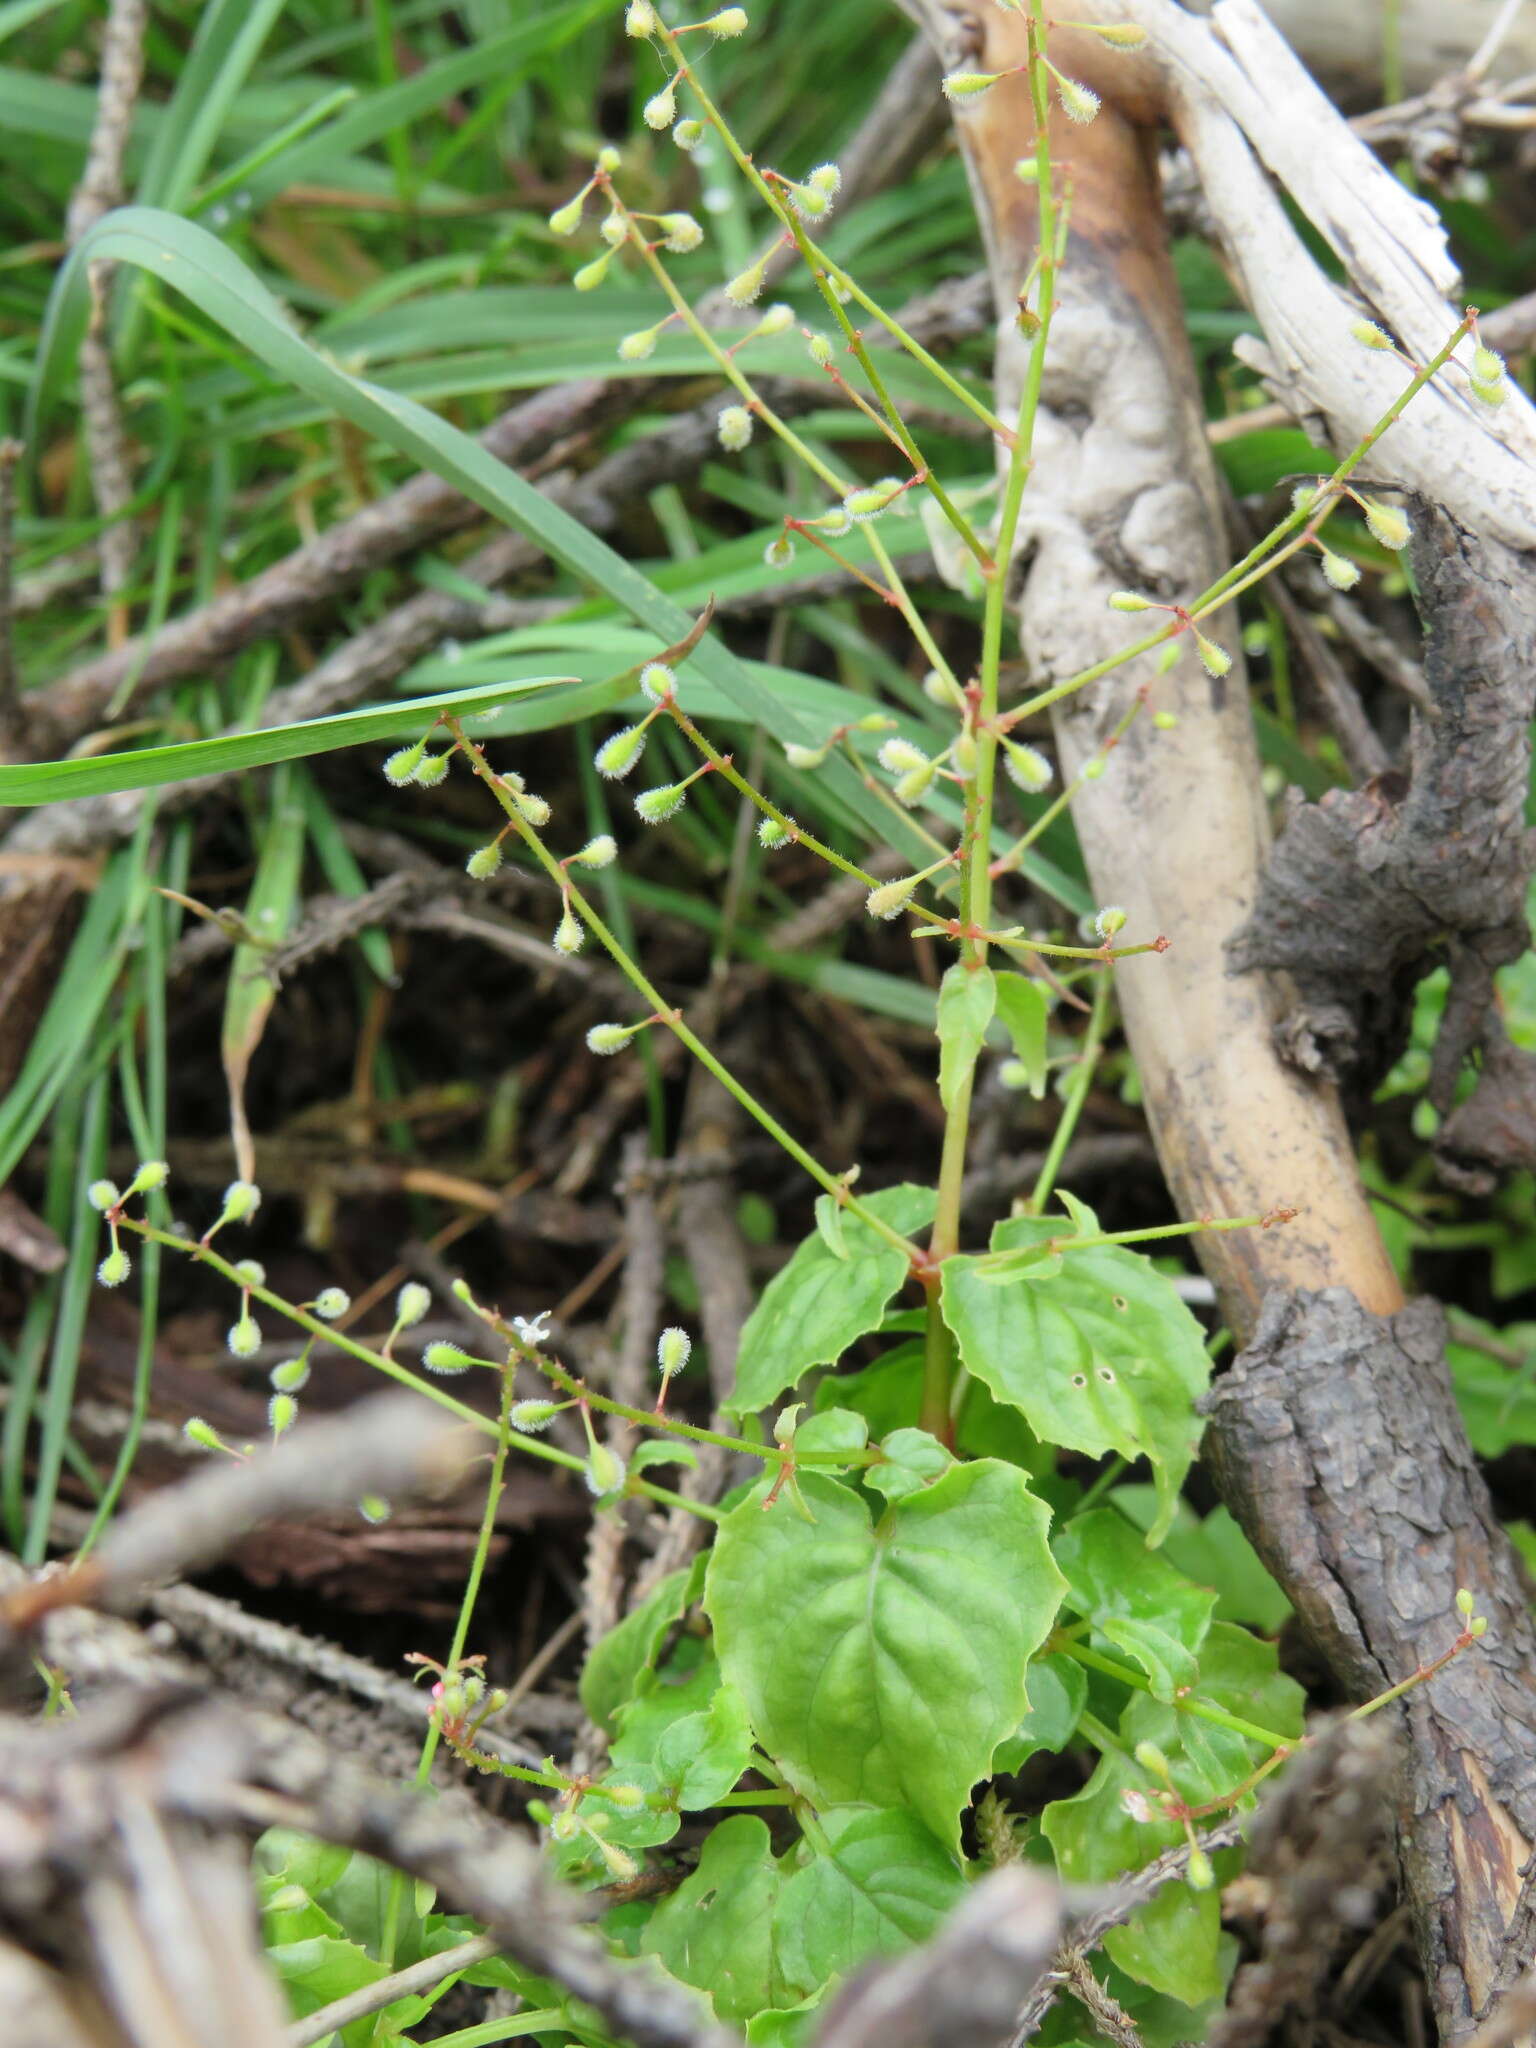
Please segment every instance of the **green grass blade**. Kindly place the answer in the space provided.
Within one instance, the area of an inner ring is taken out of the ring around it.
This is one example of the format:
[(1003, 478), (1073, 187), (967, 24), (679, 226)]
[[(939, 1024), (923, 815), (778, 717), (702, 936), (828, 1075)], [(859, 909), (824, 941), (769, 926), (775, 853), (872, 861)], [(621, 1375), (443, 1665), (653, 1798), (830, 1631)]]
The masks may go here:
[(256, 768), (395, 737), (416, 737), (441, 714), (467, 718), (506, 703), (508, 699), (570, 680), (564, 677), (531, 677), (271, 728), (105, 756), (0, 767), (0, 805), (29, 806), (182, 782), (203, 775)]
[[(690, 616), (621, 556), (472, 438), (408, 399), (351, 376), (314, 351), (294, 330), (280, 304), (235, 254), (196, 224), (149, 209), (128, 207), (105, 217), (74, 249), (55, 282), (28, 404), (32, 446), (58, 395), (89, 315), (88, 266), (103, 257), (135, 265), (174, 285), (280, 378), (319, 399), (357, 426), (446, 479), (481, 508), (526, 535), (576, 577), (601, 589), (667, 646), (681, 640), (694, 624)], [(717, 683), (747, 717), (782, 739), (813, 740), (810, 730), (713, 635), (707, 635), (689, 659), (689, 669)], [(893, 840), (920, 857), (924, 842), (866, 791), (849, 766), (834, 758), (823, 772), (831, 789), (880, 841)]]

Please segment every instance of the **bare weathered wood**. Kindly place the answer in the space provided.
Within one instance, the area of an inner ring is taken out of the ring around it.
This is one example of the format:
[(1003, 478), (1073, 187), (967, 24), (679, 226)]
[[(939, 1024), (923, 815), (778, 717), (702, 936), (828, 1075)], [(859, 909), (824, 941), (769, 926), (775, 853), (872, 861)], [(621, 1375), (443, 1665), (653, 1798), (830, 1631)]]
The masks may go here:
[(1448, 2039), (1463, 2037), (1528, 1962), (1536, 1929), (1531, 1860), (1536, 1848), (1536, 1637), (1526, 1593), (1464, 1434), (1443, 1358), (1444, 1322), (1434, 1303), (1418, 1301), (1391, 1318), (1371, 1317), (1342, 1289), (1316, 1295), (1275, 1297), (1249, 1347), (1212, 1393), (1205, 1453), (1229, 1506), (1296, 1608), (1304, 1628), (1353, 1698), (1365, 1701), (1445, 1651), (1462, 1627), (1454, 1595), (1466, 1586), (1491, 1624), (1484, 1640), (1390, 1710), (1407, 1732), (1398, 1802), (1400, 1854), (1427, 1964), (1431, 1995)]

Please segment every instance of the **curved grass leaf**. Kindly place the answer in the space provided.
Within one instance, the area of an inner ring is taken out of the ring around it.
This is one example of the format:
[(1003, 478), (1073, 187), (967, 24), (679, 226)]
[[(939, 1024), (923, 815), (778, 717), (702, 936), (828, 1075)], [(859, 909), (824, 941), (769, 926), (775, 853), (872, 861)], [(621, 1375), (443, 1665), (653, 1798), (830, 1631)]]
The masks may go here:
[[(198, 224), (149, 208), (129, 207), (108, 214), (80, 240), (60, 271), (49, 303), (28, 403), (28, 439), (32, 447), (58, 398), (90, 315), (89, 266), (104, 259), (134, 265), (179, 290), (253, 355), (270, 372), (447, 481), (483, 510), (521, 532), (576, 577), (598, 587), (668, 647), (685, 638), (695, 622), (641, 572), (471, 437), (409, 399), (348, 374), (305, 342), (278, 300), (231, 250)], [(781, 739), (816, 744), (822, 736), (760, 684), (720, 641), (708, 633), (689, 658), (689, 669), (718, 684), (748, 717)], [(881, 843), (895, 839), (916, 858), (925, 847), (914, 826), (891, 814), (848, 764), (834, 756), (822, 770), (829, 786)]]
[(0, 767), (0, 805), (29, 806), (182, 782), (199, 776), (261, 767), (390, 738), (415, 737), (444, 714), (466, 719), (506, 704), (509, 699), (570, 681), (565, 677), (535, 677), (411, 700), (297, 723), (117, 754)]

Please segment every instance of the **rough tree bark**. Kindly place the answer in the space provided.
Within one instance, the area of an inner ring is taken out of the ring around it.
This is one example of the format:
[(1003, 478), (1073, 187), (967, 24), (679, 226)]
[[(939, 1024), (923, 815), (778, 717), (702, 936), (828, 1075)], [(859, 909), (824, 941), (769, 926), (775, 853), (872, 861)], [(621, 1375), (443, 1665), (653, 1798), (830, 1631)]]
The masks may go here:
[[(1202, 1239), (1201, 1254), (1246, 1353), (1219, 1392), (1211, 1445), (1218, 1482), (1347, 1688), (1361, 1698), (1410, 1671), (1455, 1633), (1454, 1588), (1470, 1585), (1500, 1641), (1497, 1663), (1469, 1663), (1458, 1687), (1426, 1687), (1406, 1713), (1398, 1844), (1439, 2026), (1448, 2041), (1465, 2037), (1529, 1949), (1528, 1863), (1536, 1833), (1536, 1634), (1445, 1383), (1433, 1310), (1405, 1309), (1364, 1198), (1335, 1089), (1284, 1059), (1276, 1030), (1292, 1000), (1283, 978), (1231, 971), (1225, 944), (1259, 897), (1268, 839), (1240, 663), (1215, 682), (1187, 657), (1154, 690), (1180, 721), (1170, 734), (1141, 719), (1073, 809), (1098, 899), (1127, 907), (1134, 937), (1168, 933), (1174, 950), (1120, 972), (1120, 1001), (1162, 1161), (1181, 1213), (1254, 1213), (1283, 1198), (1305, 1209), (1287, 1229)], [(1052, 58), (1101, 93), (1104, 109), (1086, 130), (1056, 119), (1052, 145), (1072, 176), (1071, 232), (1025, 510), (1019, 627), (1032, 687), (1046, 687), (1126, 644), (1126, 628), (1104, 601), (1120, 585), (1185, 602), (1229, 562), (1161, 218), (1153, 150), (1169, 116), (1194, 157), (1226, 254), (1264, 328), (1263, 370), (1311, 431), (1346, 452), (1401, 390), (1405, 372), (1349, 340), (1362, 305), (1326, 281), (1284, 213), (1276, 179), (1335, 248), (1361, 300), (1422, 361), (1444, 344), (1456, 322), (1455, 278), (1432, 216), (1355, 142), (1249, 0), (1221, 0), (1212, 29), (1160, 0), (1123, 0), (1094, 14), (1138, 20), (1153, 36), (1150, 51), (1127, 60), (1088, 37), (1053, 31)], [(1478, 420), (1451, 373), (1379, 445), (1372, 468), (1430, 499), (1498, 572), (1536, 543), (1531, 461), (1536, 423), (1523, 404), (1491, 427)], [(1038, 239), (1034, 199), (1012, 170), (1033, 141), (1024, 80), (1011, 77), (957, 114), (1000, 309), (997, 377), (1004, 413), (1017, 397), (1029, 349), (1012, 314)], [(935, 37), (944, 67), (1005, 71), (1026, 57), (1022, 20), (964, 0), (903, 0)], [(1094, 749), (1150, 673), (1131, 667), (1060, 706), (1055, 723), (1065, 777)], [(1477, 741), (1466, 723), (1440, 736), (1469, 780)], [(1221, 620), (1215, 634), (1233, 648), (1235, 621)]]

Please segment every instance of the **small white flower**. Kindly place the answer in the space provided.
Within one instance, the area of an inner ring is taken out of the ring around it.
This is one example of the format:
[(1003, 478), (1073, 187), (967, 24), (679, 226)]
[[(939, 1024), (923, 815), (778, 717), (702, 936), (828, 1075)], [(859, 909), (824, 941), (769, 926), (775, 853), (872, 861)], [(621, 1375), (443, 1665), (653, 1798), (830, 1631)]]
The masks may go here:
[(511, 1326), (519, 1341), (531, 1348), (538, 1348), (547, 1342), (550, 1334), (549, 1327), (552, 1311), (547, 1309), (530, 1318), (515, 1316), (511, 1319)]

